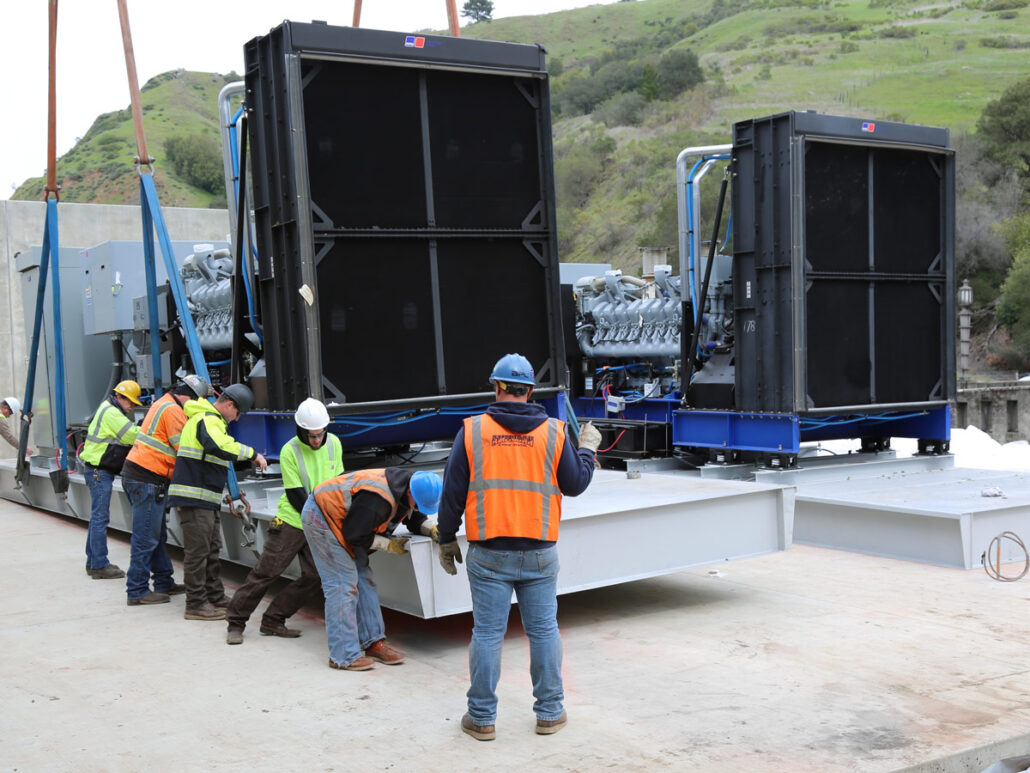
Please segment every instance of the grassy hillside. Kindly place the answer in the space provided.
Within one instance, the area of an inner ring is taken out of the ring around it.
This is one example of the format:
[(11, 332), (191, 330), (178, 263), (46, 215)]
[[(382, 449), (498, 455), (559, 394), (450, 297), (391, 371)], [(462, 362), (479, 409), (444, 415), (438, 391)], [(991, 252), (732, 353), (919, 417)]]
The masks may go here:
[[(224, 193), (203, 190), (186, 181), (171, 168), (164, 145), (172, 137), (198, 135), (211, 137), (215, 143), (219, 142), (217, 95), (225, 83), (241, 79), (234, 74), (224, 75), (176, 70), (153, 78), (140, 89), (148, 151), (155, 159), (155, 179), (163, 205), (206, 208), (213, 203), (224, 205)], [(79, 142), (57, 162), (62, 201), (106, 203), (139, 203), (139, 181), (133, 162), (136, 146), (131, 110), (127, 109), (100, 115)], [(34, 200), (41, 199), (45, 178), (29, 179), (19, 187), (11, 198)]]
[[(465, 27), (463, 36), (540, 44), (547, 48), (552, 92), (561, 259), (604, 262), (635, 270), (639, 244), (676, 244), (674, 161), (685, 146), (729, 142), (733, 121), (797, 109), (945, 126), (959, 133), (972, 130), (984, 106), (1014, 82), (1030, 75), (1030, 0), (835, 0), (638, 0), (532, 17), (507, 18)], [(207, 207), (222, 197), (187, 183), (168, 162), (165, 144), (170, 138), (202, 133), (217, 141), (216, 94), (229, 77), (179, 71), (154, 78), (142, 91), (150, 152), (157, 157), (157, 180), (164, 204)], [(136, 151), (128, 109), (99, 117), (84, 139), (58, 163), (63, 200), (126, 203), (137, 200), (138, 187), (131, 159)], [(578, 110), (569, 96), (595, 79), (633, 73), (646, 78), (672, 51), (697, 53), (705, 81), (682, 93), (626, 92), (609, 102)], [(15, 198), (39, 198), (43, 179), (26, 181)]]
[[(535, 17), (510, 18), (474, 25), (462, 33), (470, 37), (542, 43), (548, 51), (554, 100), (560, 106), (562, 91), (577, 79), (592, 77), (602, 59), (633, 48), (640, 62), (655, 61), (669, 49), (688, 48), (697, 53), (706, 75), (706, 83), (669, 101), (650, 101), (636, 125), (621, 125), (595, 111), (590, 115), (557, 115), (554, 127), (562, 259), (609, 262), (626, 269), (637, 269), (640, 244), (676, 244), (674, 165), (677, 153), (685, 146), (729, 142), (734, 121), (795, 109), (944, 126), (956, 133), (972, 131), (983, 108), (1011, 84), (1030, 75), (1030, 13), (1024, 0), (927, 3), (919, 0), (845, 0), (829, 3), (787, 0), (638, 0)], [(597, 161), (587, 169), (584, 155)]]

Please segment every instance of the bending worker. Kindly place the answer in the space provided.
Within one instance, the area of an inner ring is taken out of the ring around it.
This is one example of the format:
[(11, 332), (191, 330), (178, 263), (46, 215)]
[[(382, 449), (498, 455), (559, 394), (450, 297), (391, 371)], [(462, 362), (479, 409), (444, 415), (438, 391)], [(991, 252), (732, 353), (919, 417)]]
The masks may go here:
[(136, 381), (126, 380), (117, 384), (112, 392), (98, 408), (89, 426), (86, 439), (79, 457), (85, 464), (85, 478), (91, 495), (91, 512), (86, 545), (86, 571), (94, 579), (115, 579), (124, 577), (125, 573), (117, 566), (109, 563), (106, 532), (110, 517), (110, 502), (114, 479), (120, 472), (127, 455), (140, 430), (134, 423), (133, 406), (140, 406), (141, 387)]
[[(168, 487), (174, 468), (182, 430), (187, 420), (183, 407), (188, 400), (207, 398), (211, 387), (203, 377), (187, 374), (182, 384), (153, 403), (145, 416), (141, 430), (122, 467), (123, 488), (132, 507), (132, 530), (130, 562), (127, 578), (127, 604), (131, 606), (167, 603), (171, 596), (185, 593), (185, 585), (174, 583), (172, 563), (167, 551), (167, 512), (165, 503)], [(153, 578), (153, 592), (150, 585)]]
[(403, 522), (409, 532), (437, 538), (436, 522), (426, 517), (436, 514), (442, 486), (439, 476), (434, 473), (398, 467), (358, 471), (330, 479), (315, 488), (301, 512), (304, 534), (311, 548), (322, 582), (325, 599), (325, 619), (330, 653), (329, 666), (336, 669), (362, 671), (372, 668), (375, 661), (389, 665), (401, 664), (405, 657), (386, 643), (384, 622), (368, 556), (370, 551), (379, 550), (403, 556), (409, 538), (391, 536), (397, 524)]
[(562, 643), (557, 624), (556, 582), (559, 569), (557, 543), (563, 495), (575, 496), (586, 490), (593, 476), (595, 454), (602, 436), (589, 422), (580, 428), (578, 452), (568, 441), (564, 422), (548, 417), (541, 405), (527, 403), (535, 386), (534, 369), (524, 356), (509, 353), (497, 362), (490, 377), (496, 398), (485, 413), (465, 419), (456, 437), (446, 468), (439, 527), (440, 563), (449, 574), (456, 574), (455, 561), (463, 561), (456, 536), (465, 512), (468, 545), (468, 574), (473, 606), (473, 629), (469, 652), (470, 687), (467, 693), (468, 711), (461, 720), (461, 730), (479, 740), (494, 740), (502, 645), (508, 622), (512, 593), (516, 594), (523, 626), (530, 641), (530, 661), (537, 734), (557, 733), (567, 722), (561, 673)]
[(182, 528), (184, 548), (184, 581), (186, 588), (186, 604), (184, 618), (188, 620), (222, 620), (229, 602), (220, 575), (221, 538), (219, 512), (230, 465), (237, 461), (251, 461), (262, 470), (268, 469), (265, 458), (250, 447), (237, 442), (227, 431), (228, 423), (236, 420), (253, 407), (254, 397), (250, 388), (242, 384), (233, 384), (225, 388), (213, 405), (206, 400), (190, 400), (183, 406), (187, 421), (182, 430), (175, 464), (168, 492), (167, 507), (176, 507)]
[[(9, 397), (0, 402), (0, 412), (5, 420), (19, 413), (21, 409), (20, 401), (13, 397)], [(6, 420), (0, 422), (0, 435), (11, 445), (16, 449), (19, 447), (19, 439), (17, 435)], [(26, 454), (30, 457), (33, 453), (31, 448), (26, 448)]]
[(273, 581), (283, 573), (296, 556), (299, 560), (301, 576), (280, 590), (263, 614), (259, 630), (262, 634), (291, 638), (300, 637), (301, 631), (286, 627), (286, 620), (296, 612), (320, 586), (320, 578), (302, 529), (300, 512), (315, 486), (343, 472), (342, 449), (339, 439), (328, 432), (330, 417), (324, 405), (314, 398), (306, 398), (295, 412), (296, 435), (285, 444), (280, 453), (280, 466), (285, 489), (279, 500), (276, 517), (271, 521), (260, 558), (232, 599), (226, 613), (228, 626), (226, 642), (231, 645), (241, 644), (246, 623)]

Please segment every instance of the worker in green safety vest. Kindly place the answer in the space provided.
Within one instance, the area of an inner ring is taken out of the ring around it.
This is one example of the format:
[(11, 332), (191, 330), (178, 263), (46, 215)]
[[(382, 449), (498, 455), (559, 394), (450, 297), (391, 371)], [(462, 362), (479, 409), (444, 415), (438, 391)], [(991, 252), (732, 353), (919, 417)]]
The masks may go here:
[(186, 587), (186, 604), (184, 618), (188, 620), (222, 620), (229, 603), (220, 575), (220, 551), (222, 546), (219, 513), (230, 466), (237, 461), (251, 461), (263, 471), (268, 467), (265, 458), (254, 449), (235, 440), (227, 431), (229, 422), (235, 421), (254, 406), (254, 394), (245, 384), (233, 384), (225, 388), (213, 404), (203, 400), (189, 400), (183, 407), (187, 420), (180, 434), (179, 446), (166, 501), (167, 506), (176, 508), (183, 535), (184, 561), (184, 583)]
[(300, 513), (308, 497), (316, 486), (343, 473), (341, 441), (328, 431), (330, 417), (324, 405), (313, 397), (302, 401), (295, 414), (296, 435), (285, 444), (280, 453), (280, 466), (285, 489), (279, 500), (277, 514), (270, 524), (261, 556), (241, 587), (235, 593), (226, 612), (228, 628), (226, 642), (231, 645), (241, 644), (246, 623), (269, 587), (288, 568), (295, 556), (299, 561), (301, 576), (279, 591), (263, 614), (259, 630), (262, 634), (293, 638), (302, 635), (300, 630), (288, 628), (286, 622), (320, 587), (320, 578), (302, 529)]
[(86, 545), (86, 573), (94, 579), (117, 579), (125, 576), (124, 570), (109, 562), (106, 531), (110, 518), (110, 504), (114, 478), (120, 473), (123, 463), (139, 432), (139, 427), (134, 424), (133, 406), (140, 406), (141, 387), (136, 381), (126, 380), (117, 384), (112, 392), (98, 408), (91, 422), (79, 457), (85, 464), (85, 477), (91, 498), (91, 512)]

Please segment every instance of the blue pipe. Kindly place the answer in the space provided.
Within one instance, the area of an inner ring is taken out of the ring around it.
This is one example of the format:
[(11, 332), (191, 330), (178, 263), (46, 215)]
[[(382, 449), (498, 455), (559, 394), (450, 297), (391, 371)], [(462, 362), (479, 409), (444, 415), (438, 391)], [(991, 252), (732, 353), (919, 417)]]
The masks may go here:
[[(238, 201), (240, 196), (239, 183), (239, 156), (236, 124), (243, 112), (242, 105), (232, 117), (228, 130), (230, 142), (231, 161), (234, 179), (234, 187)], [(243, 262), (243, 278), (248, 309), (248, 315), (253, 329), (258, 337), (260, 343), (263, 347), (263, 335), (255, 319), (251, 285), (247, 260)], [(244, 244), (238, 246), (245, 250), (249, 240), (250, 230), (248, 222), (244, 227)], [(256, 248), (251, 245), (251, 250), (256, 260), (257, 257)]]

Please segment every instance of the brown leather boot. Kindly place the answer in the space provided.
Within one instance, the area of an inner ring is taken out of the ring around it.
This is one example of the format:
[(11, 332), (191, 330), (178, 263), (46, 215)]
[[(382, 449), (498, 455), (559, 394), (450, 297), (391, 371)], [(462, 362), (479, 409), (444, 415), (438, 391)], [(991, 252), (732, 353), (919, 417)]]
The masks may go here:
[(495, 724), (483, 725), (479, 725), (474, 722), (467, 712), (461, 719), (461, 727), (462, 731), (476, 739), (482, 741), (490, 741), (496, 738)]
[(403, 663), (406, 657), (403, 654), (389, 646), (384, 639), (375, 643), (365, 650), (366, 656), (374, 660), (387, 665), (397, 665)]
[(553, 734), (558, 732), (566, 726), (568, 720), (567, 716), (567, 712), (563, 710), (562, 714), (557, 718), (553, 720), (549, 720), (537, 719), (536, 726), (536, 734)]
[(349, 664), (343, 665), (336, 663), (330, 658), (328, 662), (330, 668), (341, 670), (354, 671), (365, 671), (374, 668), (374, 663), (370, 658), (362, 656), (358, 658)]

